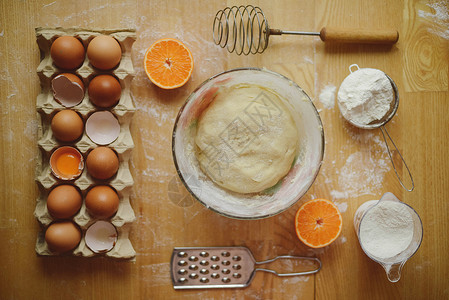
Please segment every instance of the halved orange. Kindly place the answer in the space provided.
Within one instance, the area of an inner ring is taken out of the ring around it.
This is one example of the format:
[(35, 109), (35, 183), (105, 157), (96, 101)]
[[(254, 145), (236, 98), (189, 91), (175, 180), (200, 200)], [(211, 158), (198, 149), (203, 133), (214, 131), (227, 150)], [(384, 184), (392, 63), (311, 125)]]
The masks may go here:
[(171, 38), (164, 38), (166, 39), (161, 39), (152, 44), (150, 48), (146, 51), (144, 59), (144, 68), (149, 79), (156, 85), (164, 89), (173, 89), (183, 86), (189, 79), (192, 73), (194, 64), (192, 55), (189, 49), (179, 40)]
[(298, 238), (306, 245), (313, 248), (319, 248), (327, 246), (337, 239), (341, 232), (342, 228), (342, 217), (336, 205), (331, 201), (324, 199), (313, 199), (303, 204), (296, 213), (295, 220), (295, 227)]

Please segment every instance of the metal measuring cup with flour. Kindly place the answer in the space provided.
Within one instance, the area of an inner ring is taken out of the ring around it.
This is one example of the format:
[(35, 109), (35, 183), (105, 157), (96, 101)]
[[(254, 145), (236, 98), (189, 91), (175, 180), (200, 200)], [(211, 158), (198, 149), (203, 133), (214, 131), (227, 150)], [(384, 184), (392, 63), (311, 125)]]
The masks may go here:
[[(393, 80), (386, 74), (378, 69), (366, 68), (359, 68), (358, 64), (354, 64), (349, 66), (350, 75), (345, 78), (340, 86), (337, 96), (339, 109), (344, 118), (352, 125), (362, 129), (371, 129), (380, 128), (387, 150), (390, 159), (397, 177), (401, 185), (406, 190), (411, 192), (414, 188), (414, 182), (410, 171), (402, 155), (389, 134), (384, 125), (392, 119), (398, 109), (399, 103), (399, 96), (397, 87)], [(411, 187), (407, 188), (400, 177), (397, 170), (387, 141), (387, 137), (395, 148), (408, 172), (411, 183)]]

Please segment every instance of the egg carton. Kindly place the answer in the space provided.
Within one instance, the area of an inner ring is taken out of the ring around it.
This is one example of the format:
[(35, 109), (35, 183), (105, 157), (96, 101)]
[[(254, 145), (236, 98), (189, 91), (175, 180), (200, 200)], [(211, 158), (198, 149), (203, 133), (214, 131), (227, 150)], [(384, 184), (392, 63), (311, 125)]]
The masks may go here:
[[(85, 95), (82, 101), (77, 105), (71, 108), (85, 114), (93, 111), (97, 108), (89, 101), (87, 91), (88, 84), (92, 78), (98, 75), (107, 74), (115, 76), (120, 82), (122, 89), (122, 94), (118, 104), (110, 110), (116, 115), (123, 115), (127, 113), (136, 111), (132, 99), (130, 89), (130, 83), (135, 74), (131, 58), (131, 54), (132, 46), (136, 38), (135, 30), (130, 29), (116, 30), (92, 30), (77, 28), (45, 28), (39, 27), (35, 30), (38, 45), (41, 53), (41, 61), (37, 69), (37, 73), (41, 83), (41, 92), (37, 99), (37, 110), (46, 114), (50, 114), (56, 110), (61, 110), (65, 107), (54, 100), (51, 88), (51, 80), (61, 73), (69, 72), (78, 75), (81, 79), (85, 87)], [(59, 69), (54, 65), (50, 53), (51, 44), (60, 36), (67, 35), (74, 36), (80, 40), (86, 50), (89, 43), (93, 38), (102, 34), (109, 35), (115, 38), (120, 45), (122, 52), (122, 57), (118, 66), (112, 70), (108, 71), (98, 70), (91, 65), (86, 55), (83, 63), (78, 69), (71, 71), (67, 71)]]
[[(117, 228), (118, 238), (115, 245), (113, 249), (105, 253), (104, 256), (117, 259), (134, 259), (136, 254), (134, 249), (129, 239), (130, 225), (126, 225)], [(51, 256), (55, 255), (48, 246), (45, 240), (45, 232), (43, 229), (38, 235), (37, 241), (35, 249), (39, 255), (47, 256)], [(72, 252), (73, 255), (83, 257), (94, 257), (100, 255), (95, 253), (87, 247), (87, 246), (85, 241), (83, 237), (78, 245)]]
[[(83, 204), (79, 211), (72, 219), (82, 230), (83, 236), (79, 245), (70, 253), (77, 256), (88, 257), (100, 255), (93, 252), (85, 245), (84, 234), (88, 227), (97, 220), (88, 213), (84, 201), (86, 195), (89, 189), (96, 185), (103, 184), (109, 185), (116, 190), (119, 197), (119, 207), (117, 213), (108, 220), (118, 229), (118, 241), (112, 250), (104, 254), (107, 257), (127, 259), (134, 259), (136, 253), (129, 238), (130, 225), (136, 218), (130, 202), (130, 197), (134, 183), (129, 166), (134, 143), (130, 131), (130, 125), (135, 109), (130, 88), (134, 73), (131, 57), (131, 50), (136, 38), (135, 30), (129, 29), (105, 30), (101, 29), (95, 30), (76, 28), (44, 28), (38, 27), (36, 31), (36, 38), (41, 54), (41, 61), (37, 69), (37, 73), (40, 79), (41, 91), (37, 98), (36, 106), (38, 123), (38, 157), (36, 167), (36, 181), (39, 188), (39, 193), (34, 214), (41, 225), (42, 229), (37, 238), (36, 251), (39, 255), (57, 255), (49, 249), (44, 237), (47, 227), (55, 220), (48, 211), (46, 203), (48, 195), (55, 186), (66, 183), (72, 184), (78, 188), (83, 198)], [(50, 167), (50, 156), (55, 149), (62, 146), (71, 146), (77, 148), (81, 153), (85, 162), (90, 151), (98, 147), (87, 135), (85, 131), (79, 139), (72, 143), (60, 142), (53, 135), (51, 128), (51, 120), (56, 113), (66, 108), (54, 99), (51, 84), (52, 79), (59, 74), (68, 72), (78, 75), (84, 83), (85, 91), (83, 100), (79, 104), (69, 108), (79, 113), (85, 124), (89, 116), (94, 112), (106, 110), (95, 106), (90, 102), (87, 90), (90, 81), (97, 75), (108, 74), (117, 78), (122, 88), (121, 98), (117, 104), (108, 110), (116, 116), (120, 125), (120, 132), (118, 138), (107, 146), (115, 151), (119, 159), (119, 168), (117, 174), (107, 180), (99, 180), (92, 177), (87, 171), (86, 165), (80, 177), (75, 180), (69, 181), (60, 180), (53, 176)], [(118, 66), (109, 71), (98, 70), (91, 65), (86, 55), (84, 62), (78, 69), (70, 71), (58, 69), (53, 63), (50, 53), (51, 44), (59, 36), (70, 35), (79, 39), (86, 49), (89, 42), (95, 37), (102, 34), (109, 35), (115, 38), (120, 44), (122, 51), (122, 57)]]

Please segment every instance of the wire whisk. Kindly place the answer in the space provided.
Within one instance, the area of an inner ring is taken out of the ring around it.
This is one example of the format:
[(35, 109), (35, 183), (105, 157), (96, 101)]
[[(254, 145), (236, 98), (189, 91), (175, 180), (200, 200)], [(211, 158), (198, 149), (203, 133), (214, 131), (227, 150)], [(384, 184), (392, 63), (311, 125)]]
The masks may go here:
[(268, 45), (270, 35), (282, 35), (284, 34), (295, 35), (319, 36), (323, 42), (351, 43), (388, 44), (393, 44), (398, 41), (399, 35), (397, 31), (392, 29), (385, 30), (352, 28), (351, 29), (331, 28), (323, 27), (320, 32), (288, 31), (277, 29), (270, 29), (266, 18), (261, 8), (250, 5), (245, 5), (228, 7), (218, 11), (215, 16), (213, 24), (213, 39), (216, 44), (232, 53), (233, 52), (239, 55), (244, 54), (244, 55), (260, 53), (264, 52)]
[(260, 53), (264, 52), (268, 45), (269, 35), (269, 28), (267, 19), (260, 8), (249, 5), (247, 6), (238, 6), (226, 7), (225, 9), (218, 11), (215, 17), (213, 25), (213, 38), (215, 43), (223, 48), (226, 47), (229, 52), (234, 52), (239, 55), (244, 54), (244, 55)]

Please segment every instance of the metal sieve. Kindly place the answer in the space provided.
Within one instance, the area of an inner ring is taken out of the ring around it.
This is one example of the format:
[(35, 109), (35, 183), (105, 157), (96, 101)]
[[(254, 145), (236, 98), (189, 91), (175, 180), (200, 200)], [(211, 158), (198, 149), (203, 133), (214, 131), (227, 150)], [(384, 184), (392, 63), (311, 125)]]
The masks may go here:
[[(399, 96), (398, 89), (395, 83), (388, 75), (384, 73), (384, 74), (388, 79), (391, 83), (394, 95), (394, 98), (391, 104), (390, 109), (385, 115), (384, 117), (379, 120), (374, 121), (368, 124), (359, 124), (349, 119), (342, 113), (342, 116), (351, 124), (356, 127), (363, 129), (371, 129), (380, 128), (381, 130), (384, 141), (387, 148), (387, 152), (394, 169), (396, 175), (402, 187), (409, 192), (414, 190), (414, 183), (413, 178), (411, 172), (398, 148), (389, 134), (387, 130), (384, 125), (390, 121), (396, 113), (399, 105)], [(387, 137), (392, 144), (396, 150), (400, 157), (403, 163), (406, 168), (411, 181), (411, 188), (407, 188), (404, 184), (402, 180), (399, 175), (392, 157), (391, 151), (387, 141)], [(349, 66), (350, 73), (353, 73), (352, 69), (355, 67), (359, 70), (359, 66), (357, 64), (353, 64)], [(339, 106), (341, 112), (340, 102), (337, 101)]]

